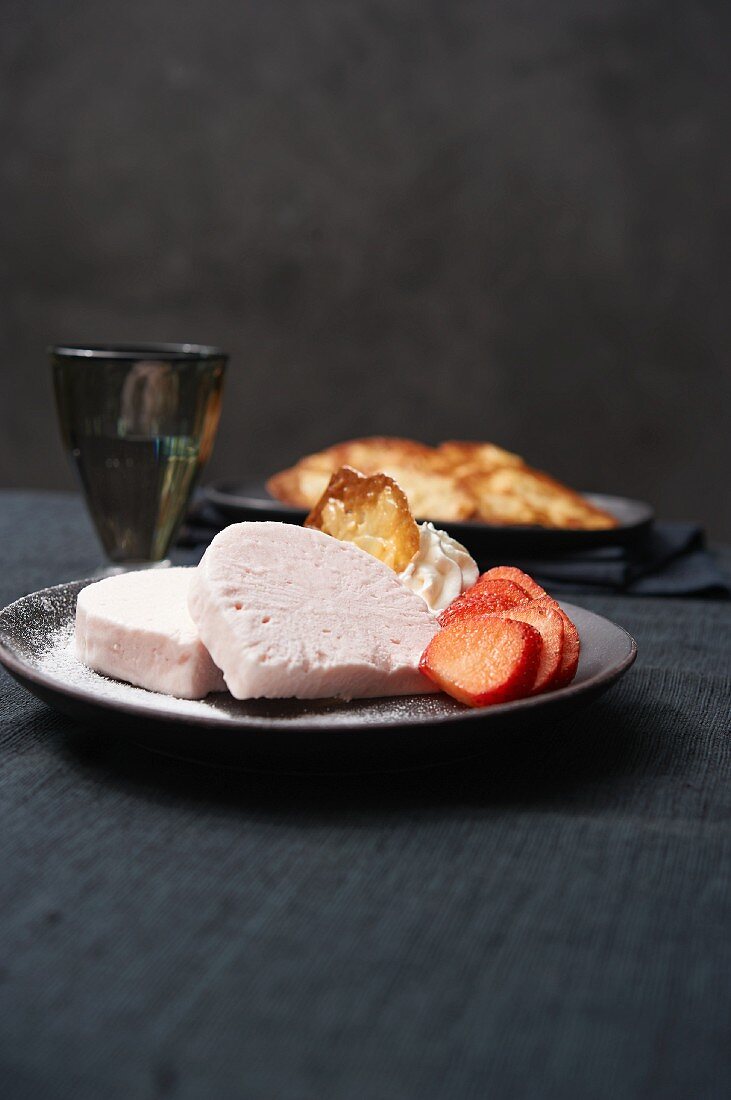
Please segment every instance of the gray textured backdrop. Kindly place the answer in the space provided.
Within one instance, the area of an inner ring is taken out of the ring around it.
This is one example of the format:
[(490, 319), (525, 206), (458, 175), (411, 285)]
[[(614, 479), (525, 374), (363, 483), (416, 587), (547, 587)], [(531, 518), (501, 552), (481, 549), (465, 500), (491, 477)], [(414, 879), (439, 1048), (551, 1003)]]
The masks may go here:
[(4, 346), (0, 382), (0, 484), (62, 486), (72, 483), (58, 445), (43, 349), (48, 340), (190, 339), (222, 343), (233, 355), (219, 443), (208, 476), (263, 472), (338, 437), (375, 431), (494, 439), (579, 486), (650, 498), (667, 517), (699, 516), (716, 536), (731, 537), (728, 494), (730, 374), (725, 343), (729, 281), (723, 246), (731, 158), (722, 104), (730, 90), (728, 4), (632, 0), (501, 0), (497, 2), (354, 0), (100, 3), (96, 0), (2, 0), (0, 108), (2, 145), (0, 279)]

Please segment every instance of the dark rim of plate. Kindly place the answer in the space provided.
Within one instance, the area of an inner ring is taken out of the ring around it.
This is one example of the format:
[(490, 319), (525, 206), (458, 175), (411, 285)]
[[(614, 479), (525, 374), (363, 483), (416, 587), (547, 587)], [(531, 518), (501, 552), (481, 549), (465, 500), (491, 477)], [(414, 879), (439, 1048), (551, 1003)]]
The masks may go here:
[[(655, 518), (654, 508), (648, 503), (610, 494), (602, 494), (585, 491), (581, 494), (597, 506), (605, 508), (614, 514), (613, 504), (630, 504), (636, 511), (636, 515), (628, 522), (620, 522), (619, 528), (596, 529), (568, 528), (550, 528), (526, 524), (495, 524), (477, 520), (442, 521), (435, 519), (436, 524), (442, 523), (448, 528), (482, 531), (491, 530), (502, 532), (529, 533), (537, 532), (550, 537), (571, 535), (597, 537), (618, 531), (648, 527)], [(281, 513), (304, 518), (308, 513), (308, 509), (286, 504), (269, 495), (259, 497), (252, 489), (260, 486), (238, 485), (228, 481), (218, 481), (202, 487), (202, 493), (213, 504), (224, 508), (233, 506), (266, 512)], [(260, 487), (265, 490), (265, 483)]]
[(49, 345), (48, 353), (59, 358), (87, 359), (92, 361), (99, 360), (115, 360), (130, 361), (152, 358), (165, 361), (228, 360), (228, 354), (218, 347), (193, 343), (154, 343), (66, 344)]

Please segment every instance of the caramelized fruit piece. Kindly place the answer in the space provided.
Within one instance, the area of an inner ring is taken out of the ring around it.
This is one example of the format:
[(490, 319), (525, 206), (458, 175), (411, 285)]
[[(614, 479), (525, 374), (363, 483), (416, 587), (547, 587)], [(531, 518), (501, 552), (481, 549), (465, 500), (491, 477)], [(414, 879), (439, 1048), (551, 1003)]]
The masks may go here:
[(495, 614), (529, 601), (529, 599), (524, 590), (508, 580), (495, 579), (484, 583), (478, 582), (451, 603), (439, 616), (439, 622), (444, 627), (457, 618), (469, 614)]
[(420, 669), (445, 692), (469, 706), (481, 706), (509, 701), (529, 694), (536, 677), (542, 647), (541, 634), (529, 624), (488, 615), (468, 616), (456, 619), (434, 636), (421, 659)]
[(365, 476), (344, 465), (331, 478), (323, 495), (305, 521), (305, 526), (318, 529), (340, 540), (352, 543), (398, 572), (404, 570), (419, 549), (420, 534), (405, 495), (397, 483), (385, 474)]

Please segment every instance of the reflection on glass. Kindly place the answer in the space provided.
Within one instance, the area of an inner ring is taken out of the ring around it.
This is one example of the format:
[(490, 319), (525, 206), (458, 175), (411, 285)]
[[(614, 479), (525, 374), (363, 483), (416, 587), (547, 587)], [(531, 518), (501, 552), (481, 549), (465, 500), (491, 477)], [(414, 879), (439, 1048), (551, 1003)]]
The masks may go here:
[(164, 558), (185, 512), (195, 481), (211, 452), (219, 419), (222, 386), (227, 356), (219, 350), (188, 345), (152, 345), (139, 348), (89, 345), (51, 348), (55, 394), (64, 443), (76, 467), (96, 529), (108, 557), (116, 563), (156, 562)]

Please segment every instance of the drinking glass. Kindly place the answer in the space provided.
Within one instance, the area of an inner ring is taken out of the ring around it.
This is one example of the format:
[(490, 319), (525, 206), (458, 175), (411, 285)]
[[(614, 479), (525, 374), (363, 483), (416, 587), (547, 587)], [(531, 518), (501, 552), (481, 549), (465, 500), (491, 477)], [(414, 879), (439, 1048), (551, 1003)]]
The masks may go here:
[(57, 408), (64, 444), (76, 468), (93, 522), (107, 557), (119, 566), (131, 568), (162, 562), (182, 520), (197, 477), (210, 456), (219, 420), (223, 379), (228, 356), (218, 348), (188, 344), (58, 345), (49, 349)]

